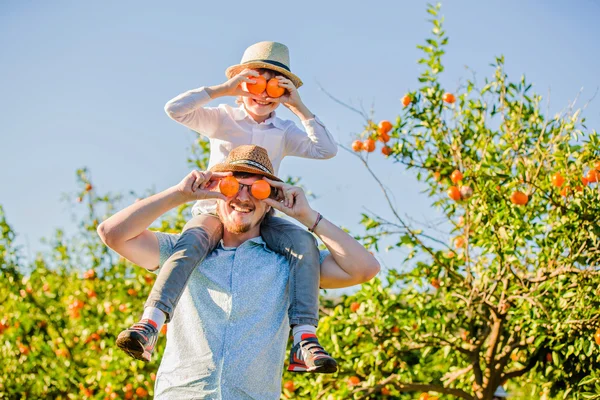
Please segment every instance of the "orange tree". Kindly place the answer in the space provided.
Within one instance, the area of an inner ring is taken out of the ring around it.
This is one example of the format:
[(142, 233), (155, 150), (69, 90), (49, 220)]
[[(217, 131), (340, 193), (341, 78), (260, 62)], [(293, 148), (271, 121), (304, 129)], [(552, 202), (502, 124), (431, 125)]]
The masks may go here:
[[(0, 206), (0, 355), (2, 362), (0, 373), (0, 398), (65, 399), (85, 398), (104, 399), (134, 399), (150, 397), (153, 393), (153, 381), (165, 340), (159, 341), (158, 356), (149, 365), (133, 360), (115, 348), (115, 339), (119, 331), (139, 318), (145, 300), (155, 276), (110, 253), (99, 240), (96, 231), (99, 221), (112, 212), (120, 196), (99, 195), (92, 185), (86, 170), (79, 170), (77, 174), (81, 190), (74, 204), (87, 211), (79, 218), (80, 224), (77, 234), (70, 238), (59, 230), (48, 243), (48, 249), (29, 262), (22, 257), (20, 251), (14, 244), (15, 235)], [(163, 221), (161, 229), (175, 232), (183, 226), (183, 207)]]
[[(364, 244), (377, 250), (385, 245), (391, 251), (406, 255), (403, 265), (391, 270), (385, 280), (368, 283), (321, 319), (322, 341), (342, 363), (338, 377), (296, 378), (284, 396), (346, 398), (377, 398), (386, 396), (413, 398), (420, 393), (425, 398), (491, 399), (498, 385), (506, 384), (526, 397), (553, 396), (561, 398), (600, 398), (600, 387), (596, 372), (600, 364), (599, 278), (598, 274), (600, 190), (597, 185), (600, 163), (598, 134), (586, 127), (579, 111), (571, 109), (553, 117), (542, 114), (540, 96), (533, 94), (525, 77), (513, 82), (503, 70), (504, 58), (496, 58), (494, 74), (480, 87), (471, 80), (453, 94), (439, 82), (447, 39), (437, 5), (427, 8), (432, 17), (432, 34), (420, 48), (423, 52), (420, 87), (402, 98), (403, 109), (391, 127), (385, 122), (377, 124), (365, 114), (366, 124), (361, 138), (352, 143), (352, 150), (380, 185), (392, 218), (363, 214)], [(399, 212), (368, 160), (377, 156), (369, 139), (384, 142), (382, 152), (389, 162), (401, 164), (427, 186), (426, 194), (446, 222), (440, 227), (418, 228)], [(518, 390), (530, 382), (529, 391)]]

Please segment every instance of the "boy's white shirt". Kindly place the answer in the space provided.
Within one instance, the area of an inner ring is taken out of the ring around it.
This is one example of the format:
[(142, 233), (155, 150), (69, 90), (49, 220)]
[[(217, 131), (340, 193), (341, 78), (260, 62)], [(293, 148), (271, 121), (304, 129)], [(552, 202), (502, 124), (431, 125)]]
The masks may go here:
[[(336, 155), (338, 148), (337, 144), (322, 122), (317, 117), (301, 122), (306, 131), (299, 128), (293, 121), (280, 119), (273, 112), (269, 118), (262, 123), (258, 123), (251, 118), (243, 106), (235, 108), (225, 104), (221, 104), (216, 107), (205, 107), (212, 99), (205, 89), (201, 87), (181, 94), (168, 102), (165, 106), (166, 113), (174, 120), (208, 138), (210, 142), (209, 168), (225, 160), (231, 150), (241, 145), (254, 144), (266, 149), (273, 165), (274, 171), (277, 176), (283, 156), (292, 156), (317, 159), (328, 159)], [(192, 214), (197, 215), (201, 213), (214, 212), (215, 206), (215, 200), (197, 201)]]

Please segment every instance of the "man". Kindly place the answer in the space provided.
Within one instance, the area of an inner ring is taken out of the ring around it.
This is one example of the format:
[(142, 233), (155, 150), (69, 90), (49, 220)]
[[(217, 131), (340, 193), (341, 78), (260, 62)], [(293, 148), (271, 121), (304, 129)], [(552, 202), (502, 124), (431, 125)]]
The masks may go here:
[[(231, 151), (225, 162), (214, 167), (208, 172), (193, 171), (177, 185), (125, 208), (101, 224), (98, 229), (99, 235), (108, 246), (138, 265), (154, 272), (170, 255), (178, 236), (148, 231), (150, 224), (167, 211), (189, 201), (210, 198), (218, 198), (217, 213), (224, 227), (223, 240), (194, 271), (173, 315), (167, 335), (167, 344), (156, 379), (155, 397), (162, 399), (208, 398), (214, 399), (279, 399), (281, 391), (280, 384), (288, 332), (287, 310), (289, 303), (288, 285), (289, 265), (286, 257), (269, 250), (260, 236), (260, 224), (273, 208), (295, 219), (319, 236), (330, 252), (321, 253), (321, 288), (336, 288), (354, 285), (367, 281), (379, 272), (379, 264), (363, 246), (311, 208), (301, 188), (269, 179), (264, 175), (273, 175), (273, 169), (264, 149), (257, 146), (241, 146)], [(259, 200), (250, 195), (250, 184), (262, 178), (280, 192), (280, 201), (270, 198)], [(293, 349), (291, 357), (297, 362), (325, 351), (317, 343), (308, 340)], [(219, 180), (233, 174), (242, 188), (236, 195), (227, 198), (216, 191)]]

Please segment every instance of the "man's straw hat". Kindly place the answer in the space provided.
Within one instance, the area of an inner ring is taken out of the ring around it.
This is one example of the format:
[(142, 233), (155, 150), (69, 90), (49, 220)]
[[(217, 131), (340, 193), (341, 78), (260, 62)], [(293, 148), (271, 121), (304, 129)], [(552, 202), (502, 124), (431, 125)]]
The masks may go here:
[(242, 57), (240, 64), (234, 65), (228, 68), (225, 73), (228, 79), (230, 79), (245, 69), (249, 69), (266, 68), (280, 73), (291, 80), (298, 89), (303, 83), (300, 78), (291, 72), (290, 65), (289, 51), (287, 46), (278, 42), (264, 41), (252, 45), (246, 49)]
[(211, 172), (244, 172), (261, 175), (273, 180), (282, 182), (283, 181), (274, 175), (274, 170), (266, 149), (255, 145), (243, 145), (233, 149), (226, 158), (223, 163), (217, 164), (210, 169)]

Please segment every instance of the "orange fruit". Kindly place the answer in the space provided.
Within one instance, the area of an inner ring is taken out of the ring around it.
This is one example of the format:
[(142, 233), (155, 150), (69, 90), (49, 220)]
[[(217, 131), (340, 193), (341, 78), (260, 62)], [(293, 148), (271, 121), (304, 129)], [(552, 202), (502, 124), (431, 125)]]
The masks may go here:
[(387, 143), (390, 139), (390, 137), (388, 133), (383, 133), (378, 136), (378, 140), (384, 143)]
[(143, 398), (147, 396), (148, 395), (148, 391), (145, 389), (141, 387), (138, 387), (135, 391), (136, 395)]
[(511, 194), (511, 195), (510, 199), (513, 204), (520, 205), (524, 205), (528, 203), (528, 195), (520, 191), (516, 191)]
[(129, 294), (129, 295), (134, 297), (137, 296), (137, 291), (135, 289), (131, 288), (126, 292)]
[(450, 198), (456, 201), (460, 200), (461, 198), (461, 194), (459, 189), (455, 186), (451, 186), (448, 190), (447, 193)]
[(465, 246), (465, 240), (463, 236), (459, 236), (454, 239), (454, 247), (457, 248), (461, 248)]
[(254, 182), (251, 187), (251, 192), (252, 196), (258, 199), (265, 199), (269, 197), (271, 193), (271, 186), (264, 180), (261, 179)]
[(368, 152), (372, 152), (375, 150), (376, 144), (375, 146), (375, 141), (372, 139), (366, 139), (363, 143), (363, 150), (367, 151)]
[(167, 333), (168, 327), (167, 329), (167, 324), (164, 324), (161, 329), (161, 334), (163, 334), (163, 335)]
[(411, 97), (408, 95), (406, 95), (402, 97), (401, 101), (404, 107), (408, 106), (412, 101)]
[(441, 173), (438, 171), (437, 171), (433, 173), (433, 176), (435, 180), (439, 182), (441, 178)]
[(363, 145), (361, 141), (359, 140), (354, 140), (352, 143), (352, 150), (356, 152), (358, 152), (362, 151), (363, 147)]
[(589, 183), (594, 182), (598, 182), (598, 179), (599, 175), (597, 170), (595, 169), (590, 169), (587, 174), (586, 178), (588, 182)]
[(391, 149), (390, 147), (386, 145), (386, 146), (383, 147), (381, 151), (385, 156), (389, 156), (390, 155), (392, 150)]
[(383, 120), (379, 123), (378, 128), (379, 128), (378, 131), (380, 135), (382, 135), (386, 134), (391, 130), (393, 126), (392, 125), (389, 121), (385, 120)]
[(594, 164), (594, 169), (598, 170), (599, 172), (600, 170), (600, 161), (596, 161)]
[(457, 169), (452, 172), (451, 177), (450, 177), (452, 182), (456, 184), (457, 183), (463, 179), (463, 175), (460, 170)]
[(87, 192), (91, 191), (93, 187), (92, 185), (88, 183), (85, 188), (86, 193)]
[(594, 337), (596, 344), (600, 345), (600, 329), (598, 329), (595, 334)]
[(356, 376), (351, 376), (353, 377), (348, 378), (348, 386), (354, 386), (359, 384), (361, 379)]
[(351, 304), (350, 308), (352, 312), (356, 312), (360, 307), (360, 303), (356, 302), (355, 302), (351, 303)]
[(559, 173), (558, 172), (551, 176), (552, 185), (558, 188), (562, 186), (564, 182), (564, 180), (563, 176)]
[(449, 92), (445, 93), (444, 94), (442, 98), (444, 102), (451, 104), (453, 104), (456, 100), (455, 96), (451, 93), (447, 93)]
[(234, 196), (239, 190), (239, 183), (235, 177), (231, 176), (228, 176), (220, 180), (219, 184), (220, 192), (227, 197)]
[(127, 310), (127, 305), (125, 304), (120, 304), (119, 307), (119, 311), (124, 312), (128, 311)]
[(281, 97), (285, 92), (285, 88), (279, 86), (279, 82), (277, 78), (272, 78), (267, 82), (266, 89), (267, 93), (269, 97), (276, 98)]
[(436, 278), (432, 278), (431, 280), (431, 284), (434, 288), (439, 289), (440, 287), (440, 281)]
[(419, 398), (419, 400), (428, 400), (429, 398), (429, 394), (427, 393), (422, 393)]
[(581, 178), (583, 186), (588, 186), (589, 183), (587, 178), (585, 177), (583, 177)]
[(561, 196), (566, 197), (568, 195), (570, 188), (568, 185), (562, 188), (561, 193), (560, 191)]
[(391, 394), (390, 390), (385, 387), (384, 386), (381, 390), (381, 394), (385, 396), (387, 396)]
[(257, 95), (259, 95), (264, 92), (267, 86), (267, 82), (265, 78), (261, 75), (257, 77), (248, 77), (251, 79), (255, 81), (257, 83), (252, 84), (247, 82), (244, 82), (245, 86), (245, 90), (250, 93)]
[(294, 392), (296, 389), (293, 381), (286, 381), (284, 384), (284, 388), (289, 391), (292, 392)]

